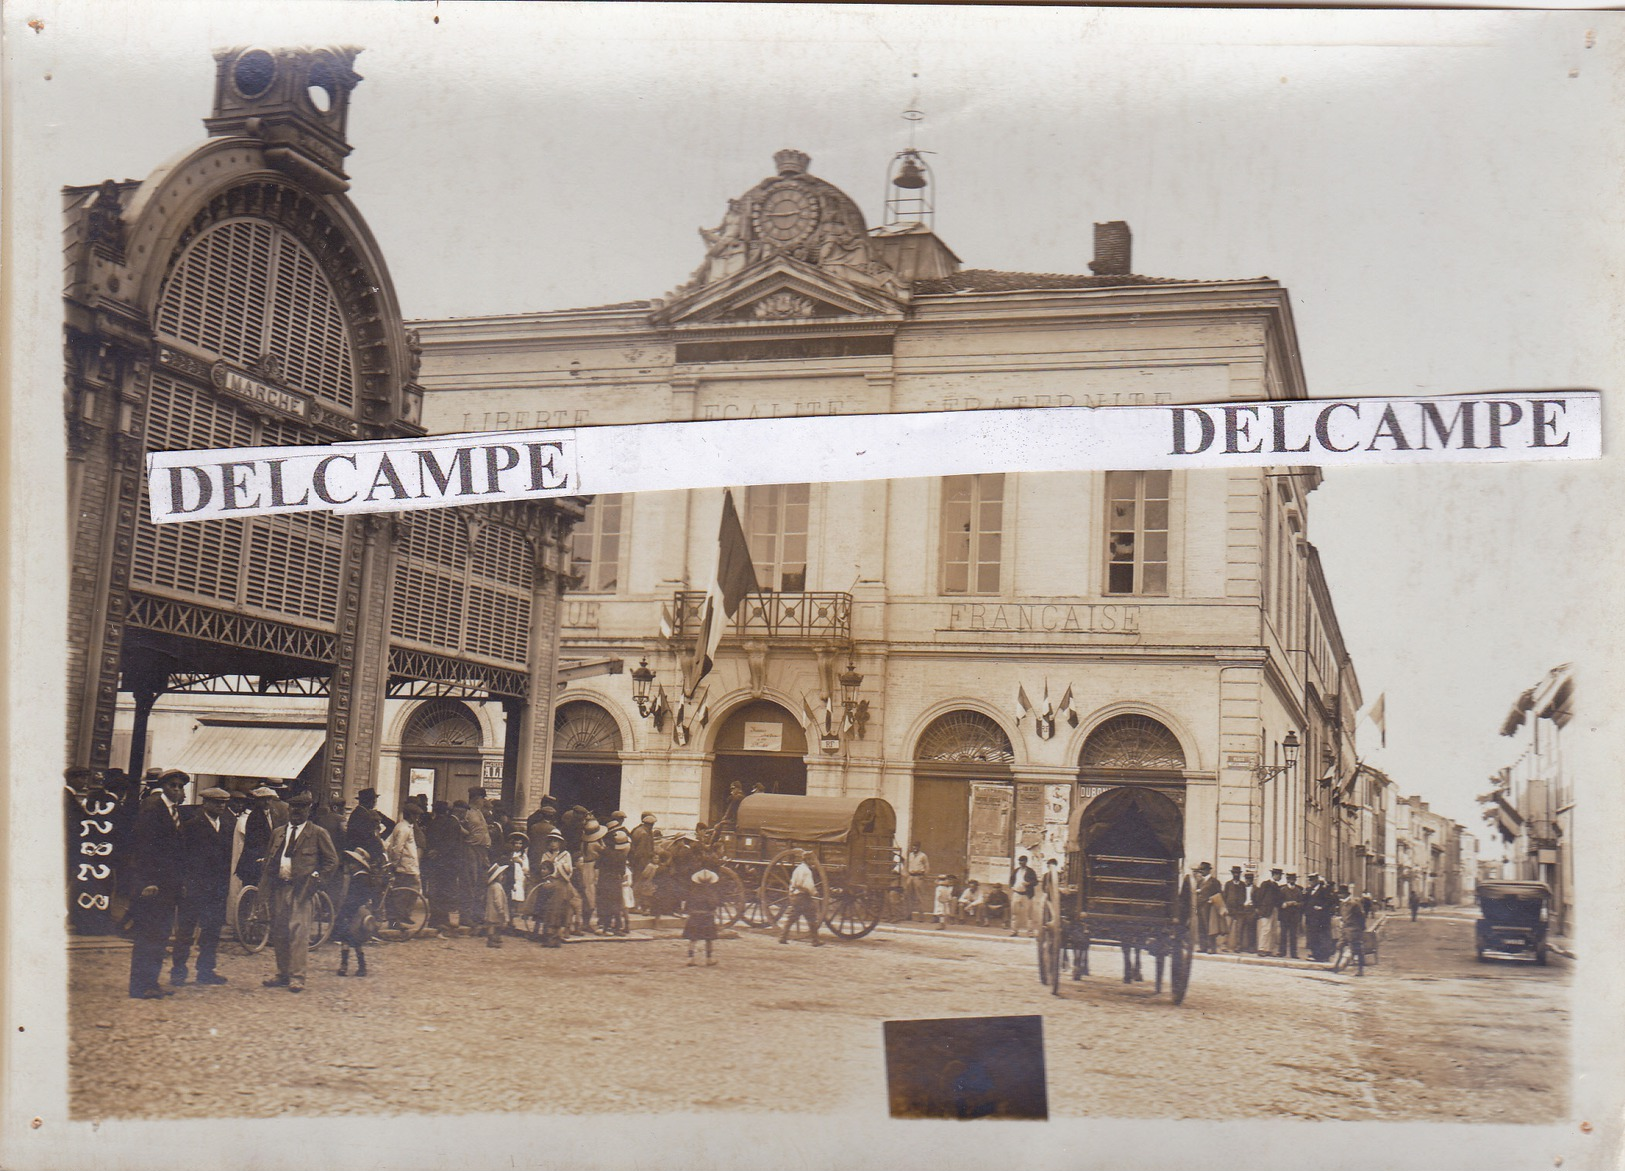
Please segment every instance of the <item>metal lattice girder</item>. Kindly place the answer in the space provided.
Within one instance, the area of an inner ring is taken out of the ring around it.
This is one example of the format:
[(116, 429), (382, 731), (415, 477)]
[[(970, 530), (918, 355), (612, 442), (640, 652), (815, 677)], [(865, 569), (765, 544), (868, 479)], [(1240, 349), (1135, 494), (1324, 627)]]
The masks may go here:
[(325, 676), (302, 676), (279, 678), (240, 674), (171, 673), (165, 688), (166, 693), (211, 694), (254, 696), (269, 695), (323, 697), (329, 693), (329, 679)]
[[(733, 623), (724, 633), (738, 636), (813, 641), (850, 641), (852, 596), (844, 592), (818, 592), (782, 593), (765, 591), (745, 595)], [(675, 596), (674, 638), (693, 637), (698, 629), (706, 595), (705, 591), (679, 591)]]
[(130, 596), (129, 622), (132, 626), (190, 639), (246, 650), (267, 652), (288, 658), (329, 664), (335, 661), (336, 649), (333, 634), (218, 609), (198, 604), (133, 592)]
[(458, 694), (486, 694), (526, 699), (529, 693), (529, 676), (524, 672), (450, 657), (423, 650), (392, 646), (389, 652), (389, 673), (392, 680), (417, 680), (462, 689)]

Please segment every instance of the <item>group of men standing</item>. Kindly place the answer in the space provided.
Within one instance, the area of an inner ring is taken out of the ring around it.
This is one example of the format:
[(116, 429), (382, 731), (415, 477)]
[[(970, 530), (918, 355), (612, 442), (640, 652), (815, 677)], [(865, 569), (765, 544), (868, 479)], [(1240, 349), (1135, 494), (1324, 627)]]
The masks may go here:
[[(133, 935), (128, 994), (135, 999), (161, 999), (188, 981), (194, 941), (196, 946), (196, 983), (219, 986), (228, 980), (216, 971), (218, 944), (227, 917), (238, 821), (231, 808), (232, 793), (220, 788), (203, 789), (195, 807), (182, 804), (191, 778), (184, 771), (171, 769), (160, 774), (156, 791), (142, 800), (134, 822), (129, 863), (132, 872), (130, 913)], [(238, 859), (238, 873), (260, 885), (269, 900), (278, 974), (265, 984), (302, 991), (314, 895), (323, 882), (338, 872), (338, 853), (327, 831), (309, 822), (314, 799), (306, 792), (272, 808), (273, 790), (255, 792), (255, 807), (249, 814), (255, 849), (250, 852), (245, 826), (245, 847)], [(170, 956), (169, 990), (159, 985), (166, 950)]]
[[(1209, 953), (1219, 951), (1282, 958), (1299, 958), (1299, 935), (1302, 930), (1309, 958), (1321, 963), (1331, 959), (1335, 951), (1334, 920), (1350, 917), (1348, 887), (1340, 888), (1319, 874), (1310, 874), (1307, 885), (1299, 885), (1297, 873), (1273, 866), (1264, 882), (1256, 881), (1256, 870), (1232, 866), (1230, 880), (1220, 884), (1209, 862), (1193, 867), (1184, 889), (1193, 900), (1193, 912), (1199, 950)], [(1369, 908), (1363, 902), (1357, 911), (1362, 933)]]

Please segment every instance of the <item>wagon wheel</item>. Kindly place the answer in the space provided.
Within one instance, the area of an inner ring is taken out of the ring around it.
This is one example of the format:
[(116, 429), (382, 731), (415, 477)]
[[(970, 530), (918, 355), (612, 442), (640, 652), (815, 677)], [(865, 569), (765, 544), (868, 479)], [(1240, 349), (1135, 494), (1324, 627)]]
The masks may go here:
[(1041, 925), (1037, 933), (1036, 942), (1038, 957), (1038, 977), (1041, 984), (1047, 985), (1053, 994), (1059, 995), (1059, 979), (1062, 961), (1062, 946), (1061, 931), (1058, 924), (1046, 923)]
[(1172, 1001), (1175, 1005), (1182, 1003), (1188, 987), (1194, 956), (1194, 935), (1189, 929), (1181, 928), (1173, 938), (1170, 988)]
[(842, 939), (858, 939), (872, 932), (880, 923), (884, 895), (867, 889), (837, 888), (830, 892), (825, 922), (833, 934)]
[[(778, 923), (789, 901), (790, 878), (804, 851), (792, 848), (781, 852), (775, 856), (764, 872), (758, 891), (758, 910), (765, 926), (772, 926)], [(806, 859), (812, 871), (818, 893), (813, 910), (815, 915), (822, 919), (827, 900), (828, 887), (822, 865), (816, 856), (808, 853)]]
[(721, 867), (716, 921), (719, 928), (731, 927), (746, 913), (747, 901), (745, 887), (737, 872), (729, 867)]

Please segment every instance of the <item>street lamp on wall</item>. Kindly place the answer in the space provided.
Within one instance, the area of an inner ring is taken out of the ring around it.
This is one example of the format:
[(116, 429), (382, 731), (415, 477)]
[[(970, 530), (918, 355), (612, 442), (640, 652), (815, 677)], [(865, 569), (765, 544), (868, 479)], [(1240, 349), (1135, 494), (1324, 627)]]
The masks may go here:
[(859, 699), (859, 692), (865, 677), (855, 670), (855, 661), (849, 660), (847, 669), (836, 678), (841, 691), (843, 717), (842, 732), (849, 732), (858, 739), (863, 739), (868, 717), (868, 701)]
[(650, 698), (650, 690), (655, 678), (655, 672), (648, 667), (647, 659), (643, 657), (637, 667), (630, 672), (634, 690), (634, 698), (640, 717), (647, 718), (651, 715)]
[(1258, 784), (1262, 785), (1293, 769), (1297, 765), (1300, 743), (1295, 730), (1289, 730), (1282, 743), (1285, 759), (1283, 763), (1267, 767), (1261, 763), (1255, 767), (1254, 772)]

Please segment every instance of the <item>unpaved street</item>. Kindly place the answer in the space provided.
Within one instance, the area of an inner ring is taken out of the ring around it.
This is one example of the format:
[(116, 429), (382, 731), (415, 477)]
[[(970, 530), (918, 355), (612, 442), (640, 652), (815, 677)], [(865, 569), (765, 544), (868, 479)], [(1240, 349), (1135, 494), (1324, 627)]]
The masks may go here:
[(271, 958), (222, 949), (223, 988), (186, 987), (165, 1001), (131, 1001), (125, 997), (127, 950), (76, 950), (72, 957), (72, 1107), (76, 1117), (260, 1117), (299, 1114), (837, 1109), (882, 1113), (887, 1109), (881, 1021), (891, 1018), (1042, 1014), (1051, 1116), (1232, 1119), (1265, 1116), (1323, 1119), (1403, 1118), (1537, 1121), (1562, 1115), (1566, 1090), (1567, 970), (1474, 963), (1469, 923), (1443, 912), (1416, 925), (1395, 922), (1379, 963), (1364, 979), (1298, 968), (1200, 961), (1182, 1007), (1142, 985), (1124, 986), (1116, 956), (1097, 952), (1096, 973), (1052, 996), (1036, 980), (1031, 942), (886, 932), (817, 950), (752, 931), (720, 944), (718, 967), (686, 967), (680, 940), (581, 943), (550, 952), (514, 939), (498, 952), (476, 939), (426, 939), (372, 949), (374, 975), (339, 980), (332, 945), (312, 954), (310, 989), (300, 997), (259, 987)]

